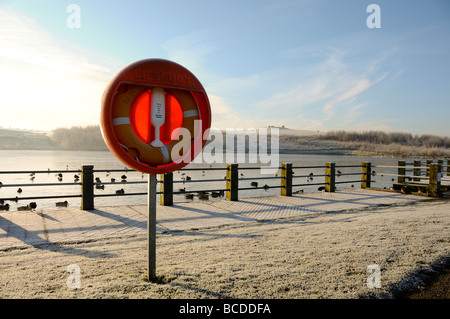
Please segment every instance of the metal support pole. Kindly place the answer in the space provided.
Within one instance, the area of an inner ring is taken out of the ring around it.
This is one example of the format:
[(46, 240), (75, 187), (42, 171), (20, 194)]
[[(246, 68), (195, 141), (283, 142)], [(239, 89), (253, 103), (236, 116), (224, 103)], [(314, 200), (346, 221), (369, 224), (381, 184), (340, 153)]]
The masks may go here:
[(335, 163), (326, 163), (325, 166), (325, 191), (328, 192), (335, 192)]
[(162, 194), (160, 194), (160, 204), (164, 206), (172, 206), (173, 204), (173, 174), (171, 171), (170, 173), (162, 174), (161, 175), (160, 174), (162, 183), (161, 183), (160, 187)]
[(82, 165), (81, 176), (82, 185), (81, 189), (82, 193), (81, 208), (83, 210), (94, 210), (94, 180), (93, 173), (94, 165)]
[(363, 189), (370, 188), (371, 186), (371, 163), (369, 162), (362, 162), (362, 167), (361, 184), (361, 188)]
[[(443, 171), (443, 164), (444, 166), (443, 161), (441, 158), (441, 160), (437, 160), (437, 162), (440, 168), (439, 172), (442, 173)], [(442, 174), (441, 175), (442, 177)]]
[(284, 196), (292, 196), (292, 163), (282, 163), (281, 168), (281, 195)]
[(226, 181), (226, 199), (230, 201), (238, 201), (238, 164), (227, 164)]
[(148, 231), (148, 257), (147, 262), (148, 266), (147, 273), (147, 279), (150, 281), (154, 281), (156, 278), (156, 190), (157, 180), (155, 174), (149, 174), (148, 187), (148, 221), (147, 225)]

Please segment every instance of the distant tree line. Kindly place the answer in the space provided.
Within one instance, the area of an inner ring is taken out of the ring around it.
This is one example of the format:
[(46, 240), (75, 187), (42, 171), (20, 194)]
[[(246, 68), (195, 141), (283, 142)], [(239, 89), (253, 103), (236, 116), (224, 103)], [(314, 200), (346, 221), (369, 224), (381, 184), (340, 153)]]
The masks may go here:
[(76, 150), (99, 151), (108, 149), (103, 139), (99, 125), (93, 125), (84, 127), (77, 126), (69, 128), (58, 128), (52, 131), (51, 135), (51, 139), (57, 144), (59, 149), (64, 150)]
[[(450, 156), (450, 138), (433, 135), (415, 135), (408, 133), (388, 133), (380, 131), (354, 132), (350, 131), (331, 131), (322, 135), (308, 136), (301, 136), (279, 135), (280, 150), (287, 149), (301, 152), (313, 148), (323, 149), (348, 150), (350, 154), (361, 155), (381, 155), (417, 157), (446, 157)], [(96, 126), (61, 128), (56, 129), (51, 132), (49, 143), (53, 144), (55, 148), (63, 150), (75, 150), (98, 151), (108, 150), (101, 133), (100, 126)]]
[(331, 131), (319, 137), (325, 139), (346, 142), (363, 142), (377, 144), (382, 144), (386, 145), (395, 143), (401, 145), (421, 147), (421, 146), (428, 147), (435, 147), (450, 148), (450, 137), (445, 137), (434, 135), (413, 135), (409, 133), (394, 132), (388, 133), (381, 131), (353, 132), (351, 131)]

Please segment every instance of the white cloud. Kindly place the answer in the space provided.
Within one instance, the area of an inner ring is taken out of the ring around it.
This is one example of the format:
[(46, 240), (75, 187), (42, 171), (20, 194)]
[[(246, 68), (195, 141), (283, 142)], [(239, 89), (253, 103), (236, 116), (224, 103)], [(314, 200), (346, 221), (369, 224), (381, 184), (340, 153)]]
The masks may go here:
[(264, 127), (268, 125), (285, 125), (289, 127), (302, 129), (327, 130), (330, 126), (345, 123), (352, 125), (349, 120), (356, 120), (363, 110), (354, 107), (358, 105), (366, 105), (368, 101), (360, 101), (360, 96), (374, 85), (387, 77), (388, 73), (382, 73), (380, 69), (385, 61), (395, 52), (395, 47), (387, 50), (372, 52), (373, 46), (362, 34), (342, 37), (340, 41), (334, 40), (286, 50), (280, 53), (280, 58), (284, 60), (300, 59), (298, 66), (292, 67), (266, 69), (256, 73), (224, 78), (207, 70), (206, 66), (210, 55), (217, 49), (208, 43), (209, 31), (198, 31), (167, 40), (163, 45), (170, 59), (177, 61), (198, 75), (202, 80), (206, 79), (208, 96), (210, 96), (213, 120), (213, 126), (222, 128), (229, 127)]
[(210, 103), (212, 115), (212, 122), (211, 127), (220, 129), (233, 128), (245, 128), (251, 126), (256, 127), (260, 127), (258, 126), (251, 125), (252, 121), (247, 118), (243, 117), (239, 112), (232, 110), (225, 101), (224, 99), (216, 95), (208, 94), (208, 96)]
[[(374, 50), (377, 44), (369, 42), (363, 34), (347, 35), (339, 39), (290, 49), (280, 52), (280, 58), (284, 60), (299, 59), (298, 65), (293, 67), (265, 69), (260, 72), (225, 78), (206, 69), (207, 61), (216, 48), (208, 44), (209, 34), (206, 30), (183, 35), (166, 41), (163, 46), (168, 53), (169, 58), (178, 61), (190, 69), (202, 79), (206, 79), (208, 93), (210, 97), (213, 117), (213, 126), (222, 128), (229, 127), (264, 127), (268, 125), (282, 125), (300, 129), (327, 130), (345, 123), (349, 128), (360, 120), (357, 118), (365, 112), (364, 106), (368, 104), (368, 100), (362, 100), (361, 96), (376, 84), (386, 79), (390, 73), (383, 71), (386, 62), (397, 50), (395, 45), (383, 46), (383, 50)], [(402, 74), (397, 72), (392, 78)]]
[[(356, 124), (360, 113), (356, 111), (367, 105), (368, 101), (360, 101), (360, 96), (376, 84), (386, 79), (390, 73), (381, 71), (384, 62), (396, 51), (382, 52), (368, 58), (363, 57), (361, 61), (355, 61), (356, 52), (349, 53), (343, 49), (321, 45), (316, 47), (309, 46), (303, 50), (299, 48), (291, 51), (297, 53), (314, 52), (314, 57), (322, 57), (321, 61), (312, 66), (304, 73), (300, 75), (298, 80), (291, 83), (284, 89), (257, 104), (274, 117), (278, 117), (282, 120), (283, 114), (286, 124), (290, 122), (295, 128), (328, 130), (334, 126), (339, 126), (345, 122), (348, 128)], [(276, 109), (277, 113), (269, 113), (269, 109)]]
[(86, 57), (64, 47), (59, 43), (47, 32), (41, 28), (32, 20), (16, 12), (0, 7), (0, 71), (2, 75), (0, 79), (1, 100), (0, 105), (2, 112), (0, 119), (0, 126), (6, 127), (45, 130), (49, 130), (59, 127), (92, 124), (99, 124), (100, 102), (103, 91), (113, 74), (109, 69), (98, 64), (90, 63)]

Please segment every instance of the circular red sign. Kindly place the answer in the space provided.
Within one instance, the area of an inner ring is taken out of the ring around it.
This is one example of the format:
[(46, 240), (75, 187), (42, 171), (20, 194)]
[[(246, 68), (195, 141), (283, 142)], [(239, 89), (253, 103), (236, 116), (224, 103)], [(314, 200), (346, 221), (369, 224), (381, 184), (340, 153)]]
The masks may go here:
[(167, 173), (180, 169), (190, 163), (200, 152), (206, 142), (205, 131), (211, 127), (211, 112), (208, 97), (203, 87), (196, 77), (188, 70), (182, 66), (171, 61), (160, 59), (146, 59), (132, 63), (117, 73), (103, 92), (101, 112), (101, 126), (102, 134), (106, 144), (113, 154), (127, 166), (144, 173), (153, 174), (160, 174)]

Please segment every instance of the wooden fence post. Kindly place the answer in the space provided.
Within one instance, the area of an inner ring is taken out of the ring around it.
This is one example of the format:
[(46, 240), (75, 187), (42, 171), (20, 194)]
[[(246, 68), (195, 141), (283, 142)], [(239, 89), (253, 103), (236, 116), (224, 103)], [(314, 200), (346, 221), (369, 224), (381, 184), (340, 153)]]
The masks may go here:
[(335, 192), (335, 163), (331, 163), (327, 162), (326, 164), (325, 162), (325, 191), (328, 192)]
[(447, 176), (450, 176), (450, 158), (447, 158)]
[(84, 210), (90, 210), (94, 209), (94, 179), (93, 172), (94, 166), (92, 165), (84, 165), (81, 170), (82, 192), (81, 209)]
[(427, 163), (426, 176), (429, 176), (430, 172), (430, 165), (432, 162), (432, 160), (427, 160), (426, 163)]
[(282, 163), (281, 166), (281, 195), (284, 196), (292, 196), (292, 163)]
[(227, 164), (226, 181), (226, 199), (230, 201), (238, 201), (238, 184), (239, 186), (238, 179), (238, 164)]
[[(421, 165), (421, 161), (419, 160), (415, 160), (414, 163), (414, 168), (413, 175), (415, 176), (419, 176), (421, 175), (421, 171), (420, 167)], [(420, 182), (420, 178), (414, 178), (413, 181), (418, 182)]]
[(437, 196), (440, 194), (441, 184), (441, 167), (440, 165), (435, 163), (431, 163), (430, 166), (429, 183), (428, 188), (428, 192), (429, 196)]
[(169, 172), (171, 173), (161, 174), (161, 178), (160, 189), (162, 193), (160, 195), (160, 205), (165, 206), (172, 206), (173, 204), (173, 172)]
[(398, 183), (402, 184), (405, 183), (405, 178), (404, 176), (406, 171), (405, 168), (406, 162), (403, 160), (399, 160), (398, 163), (398, 175), (397, 179)]
[(361, 188), (363, 189), (370, 188), (371, 186), (371, 163), (369, 162), (362, 162), (362, 167), (361, 184)]

